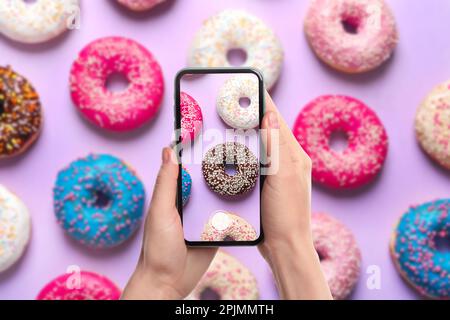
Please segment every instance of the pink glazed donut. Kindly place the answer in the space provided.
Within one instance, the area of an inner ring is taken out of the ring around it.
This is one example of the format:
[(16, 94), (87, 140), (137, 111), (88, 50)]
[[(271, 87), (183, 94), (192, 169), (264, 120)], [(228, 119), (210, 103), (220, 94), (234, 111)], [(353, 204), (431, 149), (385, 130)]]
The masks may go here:
[(394, 17), (384, 0), (313, 0), (305, 21), (305, 32), (310, 45), (318, 57), (324, 62), (337, 70), (349, 73), (360, 73), (369, 71), (376, 68), (386, 61), (392, 54), (398, 42), (398, 35)]
[(165, 1), (166, 0), (117, 0), (120, 4), (134, 11), (144, 11), (148, 10), (161, 3)]
[(78, 273), (69, 273), (61, 275), (50, 282), (41, 290), (36, 299), (39, 300), (119, 300), (122, 291), (109, 279), (101, 275), (91, 272), (85, 271), (81, 271)]
[(334, 218), (326, 214), (321, 213), (312, 215), (312, 230), (314, 246), (321, 260), (321, 266), (324, 274), (329, 286), (334, 299), (344, 299), (349, 296), (357, 282), (360, 274), (361, 254), (355, 239), (351, 231), (343, 224)]
[[(374, 112), (362, 102), (351, 97), (335, 95), (326, 95), (318, 98), (311, 102), (300, 112), (293, 129), (295, 137), (311, 158), (313, 166), (312, 171), (312, 176), (315, 181), (331, 188), (355, 188), (363, 186), (375, 178), (382, 167), (386, 158), (388, 149), (388, 139), (387, 134), (380, 120)], [(334, 132), (344, 132), (348, 139), (348, 147), (342, 151), (334, 151), (330, 145), (330, 138)]]
[(203, 121), (203, 117), (201, 109), (197, 101), (185, 92), (181, 92), (180, 95), (181, 121), (181, 137), (182, 141), (186, 142), (187, 140), (192, 142), (201, 131)]
[[(109, 37), (96, 40), (85, 47), (80, 53), (72, 67), (70, 78), (70, 89), (73, 102), (87, 119), (101, 128), (113, 131), (125, 131), (138, 128), (155, 116), (159, 108), (164, 89), (163, 76), (160, 66), (151, 53), (141, 45), (133, 40), (120, 37)], [(106, 81), (112, 74), (122, 74), (129, 80), (129, 87), (119, 92), (111, 92), (106, 87)]]

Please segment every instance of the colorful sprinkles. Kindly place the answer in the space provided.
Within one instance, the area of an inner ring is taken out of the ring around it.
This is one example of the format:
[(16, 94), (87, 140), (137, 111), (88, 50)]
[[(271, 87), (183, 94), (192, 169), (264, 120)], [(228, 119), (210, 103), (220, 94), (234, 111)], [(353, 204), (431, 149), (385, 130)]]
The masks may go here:
[(42, 116), (41, 105), (38, 94), (28, 80), (11, 69), (11, 67), (0, 67), (0, 158), (11, 157), (19, 154), (28, 149), (38, 137), (42, 126)]
[(421, 294), (430, 298), (443, 299), (450, 299), (450, 252), (444, 249), (442, 250), (437, 246), (438, 240), (449, 241), (450, 233), (450, 199), (442, 199), (411, 207), (401, 218), (394, 232), (391, 243), (391, 254), (397, 268), (402, 277), (414, 288)]
[[(202, 166), (203, 177), (211, 190), (223, 196), (235, 196), (244, 194), (250, 191), (255, 187), (259, 172), (259, 165), (257, 157), (251, 152), (249, 148), (242, 144), (235, 142), (228, 142), (223, 144), (219, 144), (207, 151), (203, 159)], [(226, 171), (226, 165), (233, 165), (236, 170), (236, 174), (230, 176)]]
[(450, 170), (450, 81), (448, 81), (433, 88), (433, 90), (421, 105), (418, 110), (415, 123), (416, 135), (422, 147), (426, 152), (431, 157), (445, 168)]
[[(313, 164), (312, 175), (315, 181), (331, 188), (356, 188), (371, 182), (382, 168), (388, 152), (388, 137), (383, 125), (375, 113), (361, 101), (351, 97), (336, 95), (326, 95), (318, 98), (311, 102), (300, 112), (293, 129), (294, 135), (300, 144), (311, 158)], [(330, 145), (330, 139), (333, 132), (344, 132), (348, 139), (348, 147), (342, 151), (335, 151)]]
[(104, 276), (91, 272), (85, 271), (81, 271), (78, 273), (69, 273), (61, 275), (50, 282), (41, 290), (36, 299), (39, 300), (119, 300), (122, 291), (109, 279)]
[(66, 168), (59, 172), (54, 189), (54, 208), (58, 222), (72, 238), (84, 245), (95, 248), (107, 248), (119, 245), (130, 237), (137, 228), (142, 219), (144, 209), (145, 193), (143, 184), (129, 167), (119, 159), (110, 155), (90, 155), (85, 158), (74, 161)]
[(219, 250), (207, 271), (191, 294), (185, 299), (192, 300), (200, 300), (202, 294), (206, 289), (210, 289), (219, 295), (221, 300), (257, 300), (259, 297), (259, 292), (256, 279), (249, 269), (242, 264), (239, 260), (227, 253), (221, 250)]

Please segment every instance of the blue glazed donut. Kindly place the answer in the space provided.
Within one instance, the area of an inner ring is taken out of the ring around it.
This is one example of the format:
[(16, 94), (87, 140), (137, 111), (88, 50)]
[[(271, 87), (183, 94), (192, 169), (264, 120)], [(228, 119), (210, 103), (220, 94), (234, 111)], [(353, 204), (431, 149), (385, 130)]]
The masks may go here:
[(445, 241), (449, 241), (450, 227), (450, 199), (443, 199), (432, 202), (429, 202), (409, 209), (401, 218), (395, 230), (391, 243), (391, 254), (399, 272), (406, 281), (421, 294), (429, 298), (442, 299), (446, 299), (450, 298), (450, 252), (440, 249), (437, 244), (439, 240)]
[(69, 166), (58, 173), (57, 179), (54, 189), (54, 208), (58, 222), (72, 238), (85, 245), (94, 248), (108, 248), (118, 245), (128, 239), (137, 228), (141, 221), (143, 215), (145, 198), (145, 191), (142, 183), (131, 169), (119, 159), (110, 155), (90, 155), (85, 158), (74, 161)]
[(187, 169), (183, 168), (182, 169), (182, 201), (183, 207), (187, 203), (190, 197), (191, 193), (192, 183), (192, 179)]

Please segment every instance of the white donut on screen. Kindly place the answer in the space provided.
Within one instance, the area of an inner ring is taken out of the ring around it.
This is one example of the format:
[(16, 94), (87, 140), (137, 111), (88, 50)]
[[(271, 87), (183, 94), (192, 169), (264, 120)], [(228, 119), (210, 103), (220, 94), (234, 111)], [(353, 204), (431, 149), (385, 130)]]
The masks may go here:
[(245, 51), (247, 55), (247, 59), (242, 66), (251, 67), (260, 70), (263, 75), (267, 89), (270, 89), (276, 82), (280, 74), (284, 56), (283, 50), (280, 41), (272, 30), (260, 19), (242, 10), (225, 10), (206, 20), (201, 28), (197, 33), (194, 39), (189, 55), (189, 65), (192, 67), (231, 67), (226, 54), (233, 49), (241, 49)]
[[(217, 110), (219, 115), (226, 124), (236, 129), (251, 129), (257, 127), (259, 124), (259, 91), (258, 78), (252, 74), (242, 75), (234, 76), (228, 79), (221, 88), (217, 100)], [(240, 104), (240, 98), (247, 98), (251, 101), (248, 107), (242, 107)]]
[(24, 252), (30, 238), (31, 228), (31, 219), (27, 208), (21, 200), (15, 195), (6, 189), (4, 186), (0, 185), (0, 273), (8, 269), (17, 261), (18, 261)]
[(56, 37), (68, 29), (73, 22), (72, 16), (79, 14), (79, 0), (36, 0), (32, 3), (28, 3), (23, 0), (2, 0), (0, 3), (0, 33), (13, 40), (24, 43), (39, 43), (44, 42)]

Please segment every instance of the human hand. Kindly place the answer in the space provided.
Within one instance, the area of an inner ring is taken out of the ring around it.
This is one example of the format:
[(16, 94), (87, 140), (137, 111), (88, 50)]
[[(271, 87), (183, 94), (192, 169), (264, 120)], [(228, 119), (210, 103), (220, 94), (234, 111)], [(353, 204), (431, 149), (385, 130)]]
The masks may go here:
[(264, 242), (259, 245), (260, 252), (272, 268), (281, 298), (290, 299), (332, 299), (330, 290), (321, 270), (319, 258), (314, 248), (311, 230), (311, 160), (299, 144), (278, 111), (270, 96), (266, 93), (266, 113), (263, 120), (262, 129), (267, 131), (261, 135), (267, 151), (267, 157), (270, 162), (262, 193), (262, 222), (264, 233)]
[(165, 148), (162, 155), (162, 163), (154, 189), (152, 200), (146, 220), (142, 249), (137, 266), (122, 295), (122, 299), (183, 299), (192, 291), (206, 271), (216, 253), (217, 249), (213, 248), (198, 248), (186, 247), (180, 215), (176, 207), (177, 181), (179, 169), (173, 150)]

